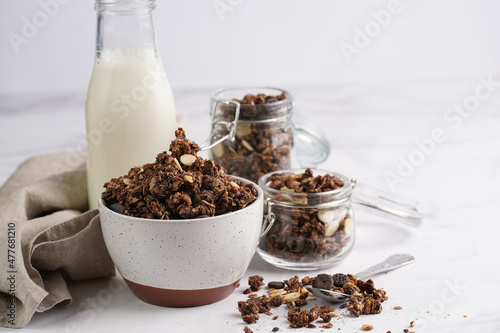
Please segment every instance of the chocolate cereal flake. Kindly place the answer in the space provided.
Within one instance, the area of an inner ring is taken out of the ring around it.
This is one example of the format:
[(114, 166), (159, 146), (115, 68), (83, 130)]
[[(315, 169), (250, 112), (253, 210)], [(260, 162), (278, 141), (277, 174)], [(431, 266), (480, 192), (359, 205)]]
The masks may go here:
[(343, 287), (344, 284), (349, 282), (350, 281), (348, 277), (344, 274), (340, 273), (337, 273), (332, 276), (333, 280), (333, 284), (337, 287)]

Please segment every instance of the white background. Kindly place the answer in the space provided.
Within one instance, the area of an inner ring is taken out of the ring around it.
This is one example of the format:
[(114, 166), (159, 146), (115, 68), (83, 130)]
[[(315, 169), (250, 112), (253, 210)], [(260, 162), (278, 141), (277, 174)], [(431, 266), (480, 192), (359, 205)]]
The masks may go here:
[[(392, 1), (385, 0), (340, 1), (318, 0), (304, 1), (292, 0), (158, 0), (155, 14), (158, 45), (173, 89), (243, 85), (267, 85), (285, 87), (299, 85), (373, 81), (383, 84), (389, 80), (405, 83), (409, 81), (455, 79), (497, 72), (500, 67), (500, 44), (498, 40), (500, 2), (495, 0), (399, 0), (398, 14), (392, 15), (389, 24), (377, 31), (371, 23), (375, 22), (373, 14), (387, 9)], [(95, 44), (96, 16), (92, 1), (60, 0), (56, 13), (45, 22), (39, 14), (45, 4), (58, 3), (54, 0), (0, 1), (0, 93), (21, 93), (76, 92), (85, 95), (92, 68)], [(368, 46), (353, 55), (349, 64), (339, 48), (342, 42), (353, 44), (357, 29), (371, 28), (374, 36)], [(9, 40), (9, 32), (23, 37), (23, 18), (40, 25), (36, 34), (26, 39), (27, 43), (18, 45), (18, 53)], [(225, 4), (227, 11), (217, 13), (216, 5), (221, 9)]]
[[(358, 30), (374, 24), (373, 14), (387, 9), (391, 1), (263, 0), (157, 0), (156, 25), (159, 48), (174, 92), (178, 114), (188, 115), (188, 135), (198, 143), (209, 135), (208, 101), (211, 91), (222, 86), (269, 85), (289, 90), (295, 96), (296, 110), (324, 129), (331, 146), (331, 155), (320, 167), (355, 177), (361, 182), (419, 200), (426, 217), (421, 228), (409, 228), (356, 211), (357, 235), (356, 244), (349, 258), (326, 272), (356, 272), (394, 253), (411, 253), (417, 258), (415, 263), (392, 273), (375, 277), (377, 285), (387, 290), (390, 298), (381, 315), (335, 321), (341, 332), (359, 331), (362, 324), (374, 324), (374, 332), (402, 332), (415, 319), (417, 332), (479, 332), (499, 332), (500, 262), (498, 247), (500, 205), (500, 116), (500, 0), (401, 0), (398, 13), (348, 62), (340, 50), (341, 42), (353, 44)], [(59, 7), (59, 11), (16, 53), (9, 40), (9, 34), (22, 35), (23, 19), (31, 21), (49, 0), (0, 1), (0, 185), (6, 180), (23, 160), (37, 154), (65, 151), (75, 153), (85, 146), (84, 102), (93, 63), (96, 23), (93, 1), (73, 0)], [(74, 303), (36, 315), (25, 329), (31, 332), (68, 332), (74, 325), (79, 332), (207, 332), (242, 332), (244, 324), (236, 309), (236, 302), (245, 298), (242, 294), (248, 276), (258, 274), (270, 281), (306, 274), (276, 269), (255, 256), (238, 290), (225, 300), (208, 307), (177, 309), (155, 307), (138, 301), (123, 284), (123, 292), (113, 295), (111, 303), (91, 305), (108, 286), (108, 280), (77, 283), (71, 287)], [(264, 320), (251, 328), (256, 332), (269, 332), (275, 324), (287, 333), (286, 311), (282, 308), (278, 321)], [(220, 17), (213, 6), (222, 4), (234, 4)], [(441, 130), (447, 138), (438, 142), (430, 140), (435, 130)], [(386, 176), (389, 172), (401, 178), (394, 189)], [(453, 294), (446, 285), (455, 282), (464, 288)], [(412, 164), (412, 170), (402, 170), (403, 161)], [(398, 312), (390, 309), (398, 304), (405, 310)], [(466, 107), (463, 115), (452, 110)], [(444, 293), (453, 299), (443, 300)], [(310, 332), (308, 328), (294, 332)]]

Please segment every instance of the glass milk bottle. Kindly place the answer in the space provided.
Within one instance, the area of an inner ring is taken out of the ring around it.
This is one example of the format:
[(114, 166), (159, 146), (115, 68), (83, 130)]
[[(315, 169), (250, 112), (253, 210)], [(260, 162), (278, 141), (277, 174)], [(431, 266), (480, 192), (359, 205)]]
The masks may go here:
[(97, 0), (95, 6), (98, 16), (96, 50), (94, 67), (88, 91), (86, 106), (87, 148), (88, 152), (87, 163), (87, 178), (89, 202), (90, 209), (97, 208), (99, 196), (102, 192), (104, 183), (128, 172), (133, 166), (153, 162), (159, 152), (167, 150), (174, 135), (176, 124), (173, 95), (160, 58), (157, 52), (152, 14), (155, 4), (155, 0)]

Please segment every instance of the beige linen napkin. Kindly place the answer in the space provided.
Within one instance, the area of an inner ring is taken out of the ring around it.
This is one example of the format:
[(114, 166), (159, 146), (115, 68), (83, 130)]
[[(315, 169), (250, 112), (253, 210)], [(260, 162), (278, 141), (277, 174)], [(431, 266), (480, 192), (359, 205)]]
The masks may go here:
[(72, 299), (65, 281), (69, 279), (76, 281), (115, 275), (114, 266), (105, 246), (97, 210), (87, 211), (86, 171), (83, 163), (85, 156), (73, 152), (38, 156), (25, 161), (0, 189), (0, 309), (0, 326), (21, 328), (29, 322), (35, 312), (43, 312), (59, 304), (68, 304)]

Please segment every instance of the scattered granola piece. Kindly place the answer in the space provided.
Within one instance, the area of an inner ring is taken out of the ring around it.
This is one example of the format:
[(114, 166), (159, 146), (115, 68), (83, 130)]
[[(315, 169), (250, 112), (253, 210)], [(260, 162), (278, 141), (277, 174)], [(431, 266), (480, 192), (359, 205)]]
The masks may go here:
[(329, 312), (331, 313), (322, 313), (320, 316), (325, 323), (329, 323), (330, 322), (332, 318), (336, 317), (336, 314)]
[(256, 275), (254, 276), (250, 276), (248, 279), (248, 283), (252, 291), (257, 291), (261, 289), (264, 284), (263, 281), (263, 277)]
[(336, 309), (333, 307), (331, 307), (327, 305), (323, 306), (320, 307), (320, 312), (325, 313), (332, 312)]
[(332, 328), (333, 326), (333, 324), (331, 323), (327, 323), (329, 324), (322, 325), (321, 328)]
[(332, 288), (333, 284), (333, 280), (331, 275), (327, 274), (318, 274), (315, 279), (314, 282), (313, 287), (316, 288), (324, 289), (329, 290)]
[(411, 321), (410, 323), (410, 327), (415, 327), (415, 321)]
[(309, 311), (305, 310), (295, 309), (293, 309), (288, 312), (288, 320), (290, 323), (290, 327), (296, 328), (305, 327), (309, 324)]
[(253, 331), (247, 326), (244, 327), (244, 332), (247, 333), (253, 333)]
[(400, 306), (394, 306), (393, 309), (396, 310), (401, 310), (404, 309)]
[(300, 307), (308, 304), (307, 300), (303, 299), (298, 299), (300, 300), (297, 300), (294, 302), (295, 306)]
[(282, 298), (278, 296), (279, 297), (275, 297), (271, 298), (270, 302), (270, 306), (273, 307), (278, 307), (282, 305), (283, 303), (283, 302)]
[(246, 322), (248, 324), (256, 323), (258, 321), (259, 317), (259, 315), (255, 314), (251, 314), (249, 315), (243, 315), (242, 317), (244, 322)]
[(332, 276), (334, 286), (340, 288), (344, 286), (344, 284), (350, 282), (350, 280), (347, 276), (347, 275), (341, 273), (337, 273)]
[(258, 297), (249, 299), (249, 301), (257, 305), (258, 309), (258, 313), (264, 313), (269, 315), (271, 314), (270, 309), (270, 299), (265, 295), (263, 295)]
[(239, 301), (238, 304), (238, 309), (241, 313), (243, 321), (249, 324), (257, 322), (259, 318), (259, 308), (254, 302), (248, 301)]
[(320, 315), (320, 311), (318, 307), (313, 307), (309, 312), (309, 316), (310, 322), (317, 320)]
[(287, 280), (284, 281), (289, 291), (295, 292), (299, 292), (302, 288), (303, 286), (301, 282), (298, 277), (299, 276), (295, 276)]
[(279, 331), (279, 327), (274, 327), (272, 330), (272, 332), (278, 332)]
[(348, 309), (351, 314), (357, 317), (361, 314), (376, 314), (382, 312), (382, 307), (381, 303), (387, 299), (386, 292), (380, 289), (376, 289), (372, 280), (370, 279), (365, 282), (365, 281), (355, 279), (352, 275), (348, 275), (352, 282), (346, 283), (342, 289), (346, 293), (354, 296), (349, 301)]
[(361, 328), (361, 330), (366, 331), (371, 331), (373, 329), (373, 325), (367, 324), (363, 324)]

